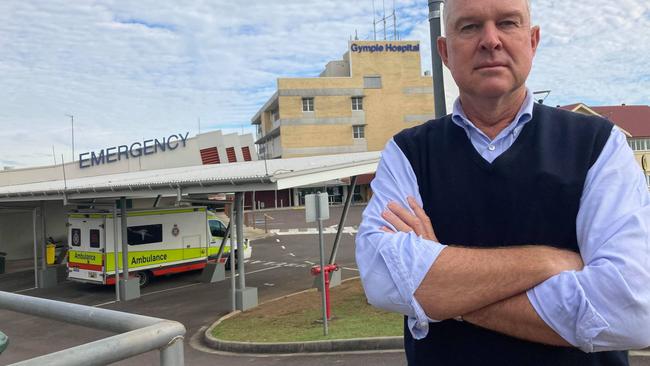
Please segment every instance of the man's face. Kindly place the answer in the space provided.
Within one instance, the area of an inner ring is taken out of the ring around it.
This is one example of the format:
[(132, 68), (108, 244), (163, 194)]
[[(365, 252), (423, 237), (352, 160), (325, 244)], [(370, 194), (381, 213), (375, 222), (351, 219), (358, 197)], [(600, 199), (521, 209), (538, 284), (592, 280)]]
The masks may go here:
[(524, 84), (532, 66), (532, 62), (539, 40), (539, 27), (530, 27), (530, 16), (526, 0), (454, 0), (449, 2), (445, 10), (447, 14), (446, 30), (447, 36), (439, 38), (437, 44), (442, 60), (450, 70), (462, 94), (466, 94), (482, 98), (498, 98), (524, 88)]

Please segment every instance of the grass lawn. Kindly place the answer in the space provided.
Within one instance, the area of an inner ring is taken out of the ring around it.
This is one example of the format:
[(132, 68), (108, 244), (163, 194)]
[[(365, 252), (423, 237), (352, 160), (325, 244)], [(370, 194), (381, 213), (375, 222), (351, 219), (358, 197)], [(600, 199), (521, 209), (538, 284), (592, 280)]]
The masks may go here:
[(213, 329), (213, 336), (223, 340), (259, 342), (282, 342), (356, 338), (386, 336), (401, 336), (403, 332), (403, 315), (385, 312), (372, 307), (367, 303), (359, 278), (344, 282), (330, 291), (330, 295), (332, 319), (328, 322), (329, 334), (326, 338), (323, 334), (321, 302), (321, 294), (314, 290), (266, 303), (224, 321)]

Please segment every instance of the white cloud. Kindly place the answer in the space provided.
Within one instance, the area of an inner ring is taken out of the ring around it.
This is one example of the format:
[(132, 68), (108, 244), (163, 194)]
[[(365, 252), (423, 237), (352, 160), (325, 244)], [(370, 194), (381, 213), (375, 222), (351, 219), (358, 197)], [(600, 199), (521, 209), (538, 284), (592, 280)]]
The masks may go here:
[[(197, 132), (199, 116), (203, 130), (242, 125), (249, 129), (250, 119), (275, 89), (276, 78), (286, 76), (315, 76), (328, 61), (339, 58), (345, 51), (347, 40), (357, 32), (361, 39), (372, 38), (372, 1), (316, 0), (258, 1), (118, 1), (102, 0), (83, 2), (20, 0), (0, 2), (0, 140), (0, 165), (26, 166), (52, 163), (52, 146), (70, 160), (70, 121), (66, 114), (75, 115), (75, 143), (77, 152), (183, 131)], [(532, 89), (552, 89), (549, 104), (566, 104), (579, 101), (614, 104), (623, 102), (649, 104), (650, 74), (650, 5), (644, 0), (622, 0), (616, 3), (596, 0), (587, 3), (576, 0), (533, 0), (534, 19), (542, 28), (543, 40), (530, 81)], [(400, 38), (421, 40), (423, 70), (430, 70), (430, 56), (427, 0), (403, 0), (396, 2)], [(375, 1), (377, 14), (381, 13), (381, 2)], [(380, 26), (377, 34), (384, 36)]]

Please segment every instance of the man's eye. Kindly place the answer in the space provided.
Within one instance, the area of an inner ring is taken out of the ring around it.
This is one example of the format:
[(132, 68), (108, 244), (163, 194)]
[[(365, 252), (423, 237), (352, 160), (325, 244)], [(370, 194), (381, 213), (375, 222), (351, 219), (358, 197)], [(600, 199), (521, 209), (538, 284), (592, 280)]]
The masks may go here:
[(476, 24), (466, 24), (468, 25), (464, 25), (460, 27), (461, 32), (469, 32), (474, 31), (478, 29), (478, 25)]
[(510, 20), (507, 20), (499, 22), (499, 26), (503, 28), (513, 28), (518, 26), (518, 23), (514, 21)]

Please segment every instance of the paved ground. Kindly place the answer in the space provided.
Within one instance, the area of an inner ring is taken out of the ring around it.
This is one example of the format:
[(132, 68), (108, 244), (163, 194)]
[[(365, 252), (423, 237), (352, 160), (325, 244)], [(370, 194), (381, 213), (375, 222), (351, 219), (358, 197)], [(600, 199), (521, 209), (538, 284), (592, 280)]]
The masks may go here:
[[(30, 289), (33, 285), (33, 273), (28, 270), (0, 276), (0, 290), (18, 292), (29, 295), (136, 313), (180, 321), (186, 326), (185, 357), (187, 365), (345, 365), (356, 366), (360, 364), (381, 365), (406, 365), (403, 352), (368, 353), (325, 355), (276, 356), (224, 355), (203, 347), (199, 339), (202, 330), (218, 318), (230, 311), (229, 281), (212, 284), (198, 283), (200, 273), (189, 273), (157, 279), (142, 291), (143, 295), (140, 299), (125, 303), (114, 303), (114, 288), (66, 282), (53, 289)], [(317, 235), (302, 235), (274, 236), (254, 241), (253, 257), (246, 266), (246, 284), (258, 288), (260, 301), (264, 301), (311, 287), (313, 278), (309, 274), (310, 264), (318, 262), (318, 248)], [(9, 348), (0, 357), (0, 366), (39, 355), (56, 351), (106, 337), (109, 333), (32, 317), (0, 309), (0, 329), (10, 336), (11, 342)], [(269, 229), (305, 228), (313, 226), (304, 224), (304, 210), (290, 210), (266, 212), (275, 219)], [(357, 276), (353, 246), (353, 234), (344, 234), (337, 262), (343, 266), (342, 278)], [(158, 352), (149, 353), (117, 364), (121, 365), (158, 365)], [(346, 226), (353, 227), (359, 223), (362, 207), (352, 207)], [(650, 365), (650, 357), (631, 357), (631, 365)], [(331, 245), (335, 235), (326, 235), (326, 241)], [(331, 219), (325, 226), (338, 224), (338, 219)], [(332, 212), (332, 217), (338, 217), (340, 210), (335, 208)]]
[[(188, 328), (185, 355), (187, 365), (222, 364), (318, 364), (305, 359), (312, 359), (325, 364), (339, 363), (338, 359), (358, 360), (365, 357), (375, 358), (392, 357), (388, 364), (395, 364), (394, 357), (400, 358), (400, 354), (356, 355), (317, 357), (268, 357), (226, 356), (204, 352), (196, 339), (203, 328), (230, 311), (229, 281), (212, 284), (198, 283), (200, 273), (189, 273), (157, 279), (148, 287), (144, 289), (142, 298), (126, 303), (113, 303), (115, 288), (65, 282), (53, 289), (33, 289), (33, 272), (22, 271), (3, 275), (0, 279), (0, 290), (88, 305), (131, 312), (180, 321)], [(260, 301), (264, 301), (311, 287), (313, 279), (309, 273), (311, 265), (318, 262), (318, 243), (316, 235), (297, 235), (293, 236), (276, 236), (254, 241), (253, 257), (246, 266), (247, 284), (258, 288)], [(0, 364), (6, 364), (106, 337), (109, 333), (32, 317), (6, 311), (0, 311), (0, 327), (11, 339), (10, 347), (0, 358)], [(357, 276), (353, 253), (353, 235), (347, 233), (342, 240), (337, 262), (343, 266), (342, 278)], [(274, 212), (274, 219), (304, 228), (304, 211), (291, 209), (281, 212)], [(156, 352), (120, 363), (126, 365), (156, 364), (158, 356)], [(361, 207), (353, 207), (348, 224), (355, 225), (360, 221)], [(327, 235), (328, 252), (335, 235)], [(286, 224), (273, 226), (275, 228), (288, 228)], [(332, 220), (327, 226), (335, 224), (338, 220)], [(336, 215), (337, 209), (333, 209), (331, 214)]]
[[(303, 208), (294, 208), (285, 210), (264, 210), (248, 213), (246, 214), (251, 216), (250, 225), (253, 223), (253, 217), (256, 224), (254, 225), (258, 228), (264, 229), (264, 215), (267, 214), (266, 225), (267, 230), (294, 228), (302, 229), (307, 228), (316, 228), (315, 223), (305, 223), (305, 212)], [(359, 225), (362, 211), (366, 205), (352, 205), (349, 210), (348, 219), (345, 224), (345, 226)], [(326, 227), (334, 225), (338, 225), (342, 210), (342, 206), (337, 206), (330, 209), (330, 219), (323, 222), (323, 226)]]

